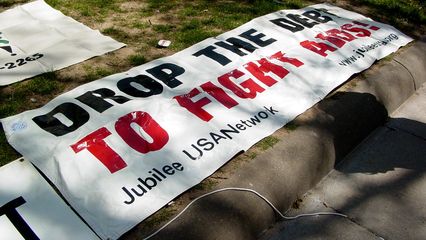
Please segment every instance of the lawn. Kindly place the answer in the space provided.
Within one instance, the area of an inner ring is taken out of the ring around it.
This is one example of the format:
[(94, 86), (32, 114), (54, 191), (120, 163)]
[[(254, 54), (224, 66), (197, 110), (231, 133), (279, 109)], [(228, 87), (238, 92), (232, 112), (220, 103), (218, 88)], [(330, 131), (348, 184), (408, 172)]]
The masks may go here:
[[(127, 44), (129, 46), (119, 50), (52, 73), (45, 74), (5, 87), (0, 87), (0, 118), (14, 115), (27, 110), (40, 107), (55, 97), (80, 85), (116, 73), (126, 71), (131, 68), (161, 57), (167, 56), (186, 48), (209, 37), (215, 36), (239, 26), (253, 18), (278, 10), (299, 8), (316, 3), (328, 2), (353, 11), (359, 12), (376, 20), (391, 24), (414, 38), (418, 38), (426, 33), (426, 2), (422, 0), (334, 0), (329, 1), (281, 0), (194, 0), (190, 1), (180, 0), (136, 0), (132, 1), (116, 0), (45, 0), (52, 6), (86, 25)], [(0, 126), (0, 166), (20, 157), (6, 141), (2, 128)], [(239, 158), (249, 160), (255, 157), (259, 151), (263, 151), (277, 143), (278, 138), (272, 136), (264, 139)], [(172, 215), (175, 211), (168, 209), (154, 215), (144, 226), (148, 229)], [(25, 0), (0, 0), (0, 12), (19, 4), (30, 2)], [(156, 43), (161, 39), (167, 39), (172, 41), (172, 45), (168, 48), (157, 48)], [(198, 190), (206, 190), (216, 183), (210, 178), (198, 186)], [(298, 126), (290, 125), (286, 131), (292, 130)]]

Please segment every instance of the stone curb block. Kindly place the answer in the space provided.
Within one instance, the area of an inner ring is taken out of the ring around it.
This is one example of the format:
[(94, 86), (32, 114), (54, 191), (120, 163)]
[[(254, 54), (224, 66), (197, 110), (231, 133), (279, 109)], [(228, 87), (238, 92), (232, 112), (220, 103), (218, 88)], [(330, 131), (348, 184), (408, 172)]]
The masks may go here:
[[(281, 212), (285, 212), (297, 198), (313, 187), (326, 175), (333, 169), (335, 164), (341, 160), (376, 128), (384, 124), (390, 112), (399, 107), (426, 79), (426, 42), (417, 42), (413, 46), (403, 50), (391, 61), (378, 69), (369, 70), (366, 75), (366, 79), (357, 81), (355, 87), (350, 87), (343, 91), (338, 91), (314, 106), (294, 120), (295, 124), (299, 126), (296, 130), (289, 132), (273, 147), (236, 170), (232, 177), (220, 183), (216, 188), (233, 187), (240, 187), (254, 189), (269, 199)], [(152, 239), (189, 239), (254, 240), (266, 229), (278, 219), (270, 207), (259, 198), (248, 192), (222, 192), (210, 196), (195, 204), (179, 218)]]
[(415, 82), (416, 89), (419, 89), (422, 84), (426, 78), (426, 57), (425, 59), (426, 51), (426, 35), (424, 40), (418, 42), (413, 46), (409, 48), (402, 54), (395, 56), (394, 61), (395, 61), (402, 65), (409, 71), (413, 78)]

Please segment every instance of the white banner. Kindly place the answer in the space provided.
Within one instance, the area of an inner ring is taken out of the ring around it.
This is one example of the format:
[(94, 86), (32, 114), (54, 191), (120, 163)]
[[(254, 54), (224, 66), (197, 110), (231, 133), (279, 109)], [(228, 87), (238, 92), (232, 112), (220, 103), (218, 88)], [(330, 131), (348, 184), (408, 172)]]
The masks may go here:
[(241, 150), (245, 150), (263, 138), (269, 135), (325, 97), (329, 92), (347, 80), (350, 76), (367, 68), (376, 60), (386, 56), (412, 40), (394, 28), (374, 21), (361, 15), (328, 5), (320, 4), (297, 10), (280, 11), (257, 18), (233, 30), (214, 38), (207, 39), (172, 56), (153, 61), (125, 72), (107, 77), (81, 86), (56, 98), (41, 108), (1, 120), (9, 142), (21, 153), (43, 171), (60, 190), (74, 207), (102, 238), (115, 239), (166, 204), (175, 197), (211, 174)]
[(93, 30), (52, 8), (42, 0), (39, 0), (8, 10), (0, 14), (0, 86), (7, 85), (46, 72), (57, 70), (120, 48), (126, 45), (103, 35), (98, 31)]
[(1, 239), (29, 239), (36, 240), (40, 239), (45, 240), (70, 239), (68, 240), (83, 239), (92, 240), (99, 239), (72, 211), (54, 191), (31, 164), (27, 161), (23, 160), (17, 160), (0, 168), (0, 227)]

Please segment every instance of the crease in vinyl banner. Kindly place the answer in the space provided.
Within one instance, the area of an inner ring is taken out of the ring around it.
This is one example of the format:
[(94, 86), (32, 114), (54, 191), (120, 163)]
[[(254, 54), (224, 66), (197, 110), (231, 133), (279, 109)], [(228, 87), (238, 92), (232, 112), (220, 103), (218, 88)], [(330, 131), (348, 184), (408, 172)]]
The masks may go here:
[(45, 72), (57, 70), (106, 53), (120, 48), (126, 45), (116, 41), (109, 37), (103, 35), (98, 31), (93, 30), (56, 10), (52, 8), (42, 0), (38, 0), (0, 13), (0, 87), (35, 76)]
[(373, 21), (358, 14), (325, 4), (318, 4), (303, 9), (278, 11), (255, 19), (235, 29), (213, 38), (209, 38), (171, 56), (161, 58), (123, 72), (85, 84), (59, 96), (40, 108), (9, 117), (1, 120), (9, 143), (19, 152), (38, 167), (56, 186), (70, 203), (102, 239), (116, 239), (182, 193), (213, 173), (238, 153), (247, 149), (260, 140), (268, 136), (325, 97), (331, 91), (343, 83), (352, 75), (370, 67), (375, 60), (382, 58), (413, 40), (391, 26)]

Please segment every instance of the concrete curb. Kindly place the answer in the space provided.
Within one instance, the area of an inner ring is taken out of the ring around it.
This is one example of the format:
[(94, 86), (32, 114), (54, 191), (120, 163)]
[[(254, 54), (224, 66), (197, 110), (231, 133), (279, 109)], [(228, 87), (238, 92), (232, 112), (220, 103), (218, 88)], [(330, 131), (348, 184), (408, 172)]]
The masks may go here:
[[(419, 41), (410, 47), (402, 50), (395, 56), (393, 60), (380, 67), (376, 67), (366, 72), (365, 80), (353, 80), (294, 120), (295, 124), (299, 126), (296, 130), (289, 132), (273, 147), (241, 167), (228, 179), (221, 182), (214, 188), (237, 187), (254, 189), (266, 197), (282, 212), (288, 209), (295, 200), (317, 184), (328, 172), (378, 126), (383, 125), (390, 113), (400, 106), (426, 79), (426, 42)], [(196, 203), (178, 219), (151, 239), (203, 239), (208, 240), (219, 239), (246, 240), (257, 239), (260, 233), (266, 229), (278, 219), (270, 207), (259, 198), (248, 192), (222, 192), (210, 196)]]

